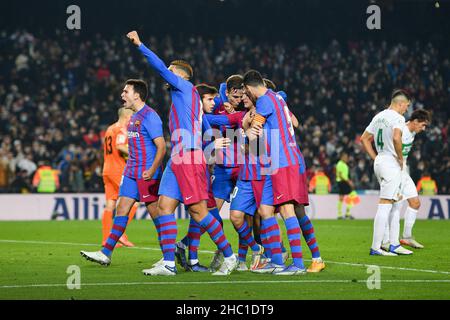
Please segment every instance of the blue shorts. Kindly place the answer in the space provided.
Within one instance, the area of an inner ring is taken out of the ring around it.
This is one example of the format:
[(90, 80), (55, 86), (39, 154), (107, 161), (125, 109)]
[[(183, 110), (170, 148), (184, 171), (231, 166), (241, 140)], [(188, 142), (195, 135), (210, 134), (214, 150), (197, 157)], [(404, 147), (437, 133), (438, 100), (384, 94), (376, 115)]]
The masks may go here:
[(236, 184), (237, 179), (239, 172), (239, 167), (225, 167), (216, 165), (214, 168), (214, 173), (213, 177), (212, 190), (215, 198), (222, 199), (230, 203), (231, 194)]
[(232, 195), (232, 199), (230, 209), (231, 210), (241, 211), (248, 215), (253, 216), (261, 204), (268, 205), (273, 205), (273, 194), (271, 176), (266, 176), (264, 180), (256, 181), (248, 181), (238, 180), (235, 188)]
[(177, 200), (181, 202), (183, 202), (183, 197), (181, 193), (181, 191), (178, 185), (178, 182), (174, 173), (171, 167), (171, 162), (170, 159), (166, 166), (162, 175), (161, 182), (158, 192), (159, 195), (163, 195)]
[(119, 189), (119, 197), (126, 197), (134, 199), (139, 202), (151, 203), (157, 201), (158, 199), (157, 191), (159, 187), (160, 180), (155, 179), (147, 180), (139, 179), (137, 180), (126, 176), (122, 176)]

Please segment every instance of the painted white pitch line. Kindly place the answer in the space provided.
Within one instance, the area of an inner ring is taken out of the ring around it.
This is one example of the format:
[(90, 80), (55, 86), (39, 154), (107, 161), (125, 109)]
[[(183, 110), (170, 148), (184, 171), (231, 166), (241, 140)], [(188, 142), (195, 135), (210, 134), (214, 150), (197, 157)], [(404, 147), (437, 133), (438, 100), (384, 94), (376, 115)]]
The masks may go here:
[[(0, 239), (0, 243), (17, 243), (40, 244), (68, 245), (75, 246), (91, 246), (100, 247), (100, 244), (85, 244), (81, 243), (59, 242), (42, 241), (20, 240), (6, 240)], [(397, 270), (418, 272), (429, 273), (450, 275), (450, 271), (431, 270), (400, 267), (387, 266), (377, 265), (379, 267), (385, 269)], [(356, 263), (340, 262), (325, 260), (326, 263), (341, 265), (351, 266), (358, 267), (369, 267), (375, 264), (362, 264)], [(148, 250), (153, 251), (160, 251), (160, 248), (142, 247), (124, 247), (127, 249)], [(214, 251), (200, 250), (198, 251), (202, 253), (207, 253), (214, 254)], [(312, 261), (309, 259), (305, 259), (305, 261)]]
[[(217, 284), (221, 285), (226, 284), (236, 285), (237, 284), (256, 284), (279, 283), (367, 283), (368, 280), (298, 280), (262, 281), (256, 280), (258, 281), (210, 281), (170, 282), (136, 282), (114, 283), (81, 283), (80, 286), (124, 286), (147, 285), (194, 285)], [(385, 283), (450, 283), (450, 280), (370, 280), (370, 283), (376, 282)], [(0, 286), (0, 289), (21, 288), (57, 287), (67, 287), (67, 284), (31, 284), (27, 285), (10, 285)]]

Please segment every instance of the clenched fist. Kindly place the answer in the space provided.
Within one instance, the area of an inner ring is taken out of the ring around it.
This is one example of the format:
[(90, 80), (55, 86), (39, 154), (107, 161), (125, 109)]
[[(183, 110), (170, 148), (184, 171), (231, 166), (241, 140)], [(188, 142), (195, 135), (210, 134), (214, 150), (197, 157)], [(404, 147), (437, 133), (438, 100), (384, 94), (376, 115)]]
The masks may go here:
[(137, 46), (138, 46), (142, 43), (141, 42), (139, 38), (138, 33), (136, 31), (132, 31), (128, 33), (127, 36), (130, 40), (131, 42)]

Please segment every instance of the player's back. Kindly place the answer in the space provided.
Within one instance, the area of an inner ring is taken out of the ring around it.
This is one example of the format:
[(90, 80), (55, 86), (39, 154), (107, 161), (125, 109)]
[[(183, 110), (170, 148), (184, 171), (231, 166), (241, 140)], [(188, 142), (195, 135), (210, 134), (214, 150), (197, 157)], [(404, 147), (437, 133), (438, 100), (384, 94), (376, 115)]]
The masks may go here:
[(202, 117), (203, 113), (202, 109), (200, 96), (195, 87), (190, 82), (180, 78), (179, 88), (171, 88), (172, 103), (169, 115), (169, 128), (171, 133), (172, 151), (172, 155), (180, 152), (181, 148), (186, 149), (202, 149)]
[(405, 124), (405, 118), (397, 112), (391, 109), (385, 109), (374, 117), (369, 125), (366, 130), (374, 136), (375, 144), (378, 155), (383, 156), (391, 156), (396, 157), (396, 154), (393, 141), (394, 131), (397, 128), (403, 131)]
[(126, 127), (120, 125), (118, 121), (108, 127), (105, 134), (104, 141), (104, 160), (103, 175), (122, 175), (124, 169), (126, 164), (125, 158), (121, 152), (117, 149), (117, 145), (127, 145), (127, 131)]
[(282, 168), (290, 166), (298, 166), (302, 164), (301, 156), (295, 140), (295, 135), (290, 116), (290, 112), (285, 102), (282, 97), (271, 90), (268, 90), (266, 94), (258, 99), (257, 103), (256, 112), (266, 117), (266, 124), (265, 129), (268, 129), (267, 136), (269, 147), (268, 153), (271, 160), (271, 165), (272, 169)]

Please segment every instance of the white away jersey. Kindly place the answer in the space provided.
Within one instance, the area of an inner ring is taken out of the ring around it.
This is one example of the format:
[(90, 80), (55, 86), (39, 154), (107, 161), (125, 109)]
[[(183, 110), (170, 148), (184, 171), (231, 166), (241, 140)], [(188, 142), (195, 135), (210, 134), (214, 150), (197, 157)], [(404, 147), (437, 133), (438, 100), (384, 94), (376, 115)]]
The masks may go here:
[(410, 131), (407, 125), (406, 124), (402, 132), (402, 151), (404, 162), (403, 170), (407, 170), (407, 164), (406, 166), (407, 158), (408, 156), (415, 138), (416, 133)]
[(392, 155), (393, 157), (397, 157), (395, 150), (393, 141), (393, 137), (394, 129), (397, 128), (403, 131), (405, 127), (405, 118), (397, 112), (391, 109), (387, 109), (377, 114), (366, 129), (366, 131), (370, 133), (374, 136), (375, 144), (378, 155)]

